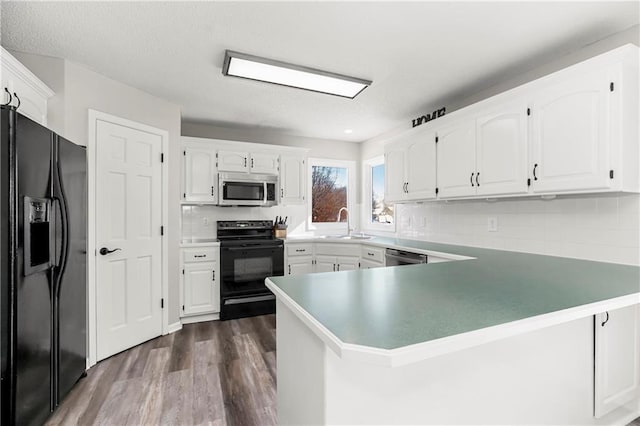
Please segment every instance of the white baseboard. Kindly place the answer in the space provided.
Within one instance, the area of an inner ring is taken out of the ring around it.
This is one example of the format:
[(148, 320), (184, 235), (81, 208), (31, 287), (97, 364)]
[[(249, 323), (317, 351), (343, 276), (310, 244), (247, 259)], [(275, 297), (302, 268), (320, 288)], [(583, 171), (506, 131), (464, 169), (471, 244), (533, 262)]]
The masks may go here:
[(167, 334), (169, 334), (173, 333), (182, 329), (182, 322), (178, 321), (168, 325), (167, 330)]
[(209, 314), (197, 315), (182, 317), (181, 320), (182, 324), (186, 324), (215, 320), (219, 320), (219, 313), (215, 313), (217, 314)]

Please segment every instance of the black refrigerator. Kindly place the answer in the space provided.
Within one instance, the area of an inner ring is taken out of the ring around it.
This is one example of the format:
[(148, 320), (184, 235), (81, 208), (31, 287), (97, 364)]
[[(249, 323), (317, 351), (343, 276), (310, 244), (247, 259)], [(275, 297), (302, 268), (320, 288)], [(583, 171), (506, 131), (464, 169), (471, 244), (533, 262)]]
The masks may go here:
[(38, 425), (43, 423), (86, 370), (86, 261), (87, 195), (86, 150), (22, 115), (12, 107), (1, 106), (0, 185), (1, 214), (0, 237), (1, 253), (0, 266), (1, 366), (0, 421), (2, 425)]

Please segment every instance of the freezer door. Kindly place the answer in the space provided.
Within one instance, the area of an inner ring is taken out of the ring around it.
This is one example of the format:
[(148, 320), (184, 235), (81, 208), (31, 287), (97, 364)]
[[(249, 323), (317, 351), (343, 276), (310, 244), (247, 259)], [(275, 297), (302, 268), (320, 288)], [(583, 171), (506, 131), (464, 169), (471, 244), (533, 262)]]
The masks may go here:
[(0, 424), (9, 424), (9, 413), (11, 405), (10, 394), (11, 382), (9, 372), (9, 341), (10, 319), (9, 303), (11, 278), (10, 271), (10, 232), (11, 228), (10, 209), (10, 182), (10, 164), (9, 159), (12, 146), (10, 142), (9, 111), (8, 107), (1, 107), (0, 112), (0, 199), (0, 255), (0, 376)]
[[(50, 269), (34, 271), (32, 267), (40, 261), (48, 263), (50, 259), (42, 259), (40, 255), (25, 265), (25, 219), (30, 212), (25, 212), (25, 199), (50, 200), (51, 154), (54, 134), (49, 130), (17, 113), (15, 136), (17, 167), (17, 212), (16, 219), (18, 223), (16, 260), (15, 305), (15, 355), (12, 359), (13, 374), (15, 374), (15, 424), (42, 424), (49, 414), (52, 406), (51, 377), (51, 333), (52, 309), (50, 301)], [(50, 245), (50, 233), (39, 231), (36, 239), (29, 235), (29, 244), (33, 250), (40, 252)]]
[(57, 324), (57, 360), (58, 370), (56, 376), (56, 406), (60, 404), (76, 382), (86, 369), (86, 352), (87, 340), (86, 313), (87, 217), (87, 194), (86, 149), (57, 136), (57, 154), (54, 169), (54, 203), (59, 209), (57, 216), (57, 259), (53, 271), (56, 294), (54, 302)]

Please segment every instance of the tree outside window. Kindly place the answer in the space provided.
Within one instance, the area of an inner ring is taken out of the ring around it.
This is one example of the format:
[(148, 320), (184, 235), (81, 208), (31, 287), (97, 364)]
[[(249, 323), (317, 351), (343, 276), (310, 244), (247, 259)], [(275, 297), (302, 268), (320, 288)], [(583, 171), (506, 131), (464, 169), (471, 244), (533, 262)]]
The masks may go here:
[[(348, 196), (347, 192), (348, 182), (348, 169), (343, 167), (338, 167), (314, 165), (312, 168), (312, 222), (319, 223), (338, 222), (337, 214), (341, 207), (347, 207)], [(342, 214), (340, 220), (342, 222), (346, 221), (347, 214)]]
[(394, 224), (394, 213), (393, 204), (387, 204), (384, 199), (385, 164), (371, 165), (371, 224)]

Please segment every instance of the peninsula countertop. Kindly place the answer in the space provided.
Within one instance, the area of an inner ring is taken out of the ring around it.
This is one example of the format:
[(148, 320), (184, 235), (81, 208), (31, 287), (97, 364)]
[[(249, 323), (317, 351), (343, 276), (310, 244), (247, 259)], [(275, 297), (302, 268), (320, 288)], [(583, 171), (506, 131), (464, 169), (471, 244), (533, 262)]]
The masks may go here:
[(455, 255), (468, 259), (440, 263), (267, 278), (267, 285), (281, 301), (319, 337), (341, 357), (391, 366), (402, 365), (502, 338), (581, 318), (605, 311), (640, 303), (640, 267), (524, 253), (397, 239), (376, 237), (371, 239), (349, 241), (381, 246)]

